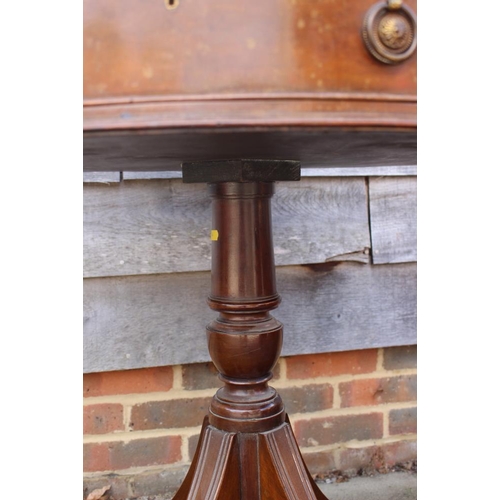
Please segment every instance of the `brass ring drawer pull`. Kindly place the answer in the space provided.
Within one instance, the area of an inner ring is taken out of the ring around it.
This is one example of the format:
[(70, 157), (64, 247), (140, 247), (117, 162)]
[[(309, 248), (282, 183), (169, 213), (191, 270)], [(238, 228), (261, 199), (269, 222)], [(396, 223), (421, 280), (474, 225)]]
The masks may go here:
[(416, 17), (414, 13), (410, 8), (403, 4), (402, 0), (389, 0), (379, 2), (372, 6), (368, 11), (365, 17), (363, 25), (362, 34), (365, 45), (370, 53), (377, 59), (382, 62), (388, 64), (397, 64), (402, 62), (409, 58), (415, 51), (417, 42), (417, 32)]

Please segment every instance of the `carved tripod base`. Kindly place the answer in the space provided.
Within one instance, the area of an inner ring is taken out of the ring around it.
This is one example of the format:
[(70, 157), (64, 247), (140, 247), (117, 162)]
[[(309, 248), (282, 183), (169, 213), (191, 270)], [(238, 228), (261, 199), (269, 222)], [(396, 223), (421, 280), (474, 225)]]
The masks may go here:
[(279, 306), (280, 300), (276, 287), (271, 220), (271, 200), (275, 180), (299, 180), (301, 167), (294, 161), (232, 160), (183, 165), (184, 182), (208, 182), (212, 202), (212, 274), (209, 307), (219, 313), (219, 317), (207, 326), (208, 350), (224, 384), (213, 398), (208, 416), (205, 420), (195, 457), (187, 476), (173, 500), (327, 500), (310, 476), (302, 458), (280, 397), (268, 384), (282, 347), (283, 326), (268, 313)]
[(210, 425), (207, 417), (204, 422), (197, 450), (193, 462), (184, 482), (173, 500), (282, 500), (327, 500), (311, 477), (305, 465), (288, 421), (269, 431), (260, 433), (238, 433), (222, 431)]

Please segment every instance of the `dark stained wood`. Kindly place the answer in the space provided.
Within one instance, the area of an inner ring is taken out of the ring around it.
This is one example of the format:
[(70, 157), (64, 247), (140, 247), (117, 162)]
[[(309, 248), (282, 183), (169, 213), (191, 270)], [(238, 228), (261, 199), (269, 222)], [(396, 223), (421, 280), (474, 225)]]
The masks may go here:
[[(400, 165), (415, 164), (416, 155), (410, 160), (402, 153), (401, 142), (392, 140), (382, 146), (386, 153), (367, 149), (343, 136), (338, 138), (344, 149), (338, 157), (326, 146), (307, 146), (308, 138), (291, 135), (291, 144), (281, 147), (272, 132), (280, 127), (367, 127), (408, 128), (414, 133), (416, 125), (416, 56), (396, 67), (388, 67), (373, 58), (362, 44), (361, 29), (364, 17), (374, 0), (325, 0), (313, 5), (307, 0), (273, 0), (262, 5), (249, 5), (245, 0), (222, 0), (208, 5), (200, 0), (182, 0), (174, 10), (168, 10), (162, 1), (145, 3), (140, 0), (85, 0), (84, 5), (84, 170), (176, 170), (182, 161), (250, 157), (300, 160), (304, 166), (324, 166), (331, 161), (340, 166), (374, 165)], [(224, 136), (225, 145), (206, 146), (201, 136), (182, 139), (186, 131), (174, 132), (175, 128), (208, 128), (218, 137), (223, 127), (265, 127), (264, 134), (258, 137)], [(106, 131), (111, 132), (123, 131), (125, 135), (87, 135)], [(150, 131), (155, 138), (143, 140), (144, 131)], [(407, 4), (415, 11), (417, 0), (407, 0)], [(319, 140), (332, 141), (318, 130)], [(135, 129), (140, 138), (129, 137)], [(173, 135), (166, 137), (164, 129), (169, 129)], [(364, 151), (363, 159), (354, 151)], [(256, 147), (248, 149), (244, 142)]]
[(216, 427), (231, 432), (263, 432), (284, 423), (283, 405), (275, 390), (267, 385), (281, 350), (282, 340), (282, 325), (268, 313), (281, 303), (276, 287), (272, 239), (270, 199), (274, 191), (274, 183), (220, 183), (209, 185), (212, 198), (212, 228), (217, 231), (217, 237), (212, 239), (212, 258), (211, 291), (208, 302), (210, 307), (219, 313), (218, 317), (207, 326), (207, 338), (210, 355), (225, 385), (216, 395), (210, 408), (209, 422)]
[(288, 419), (282, 424), (266, 432), (258, 433), (241, 433), (221, 431), (210, 425), (206, 417), (192, 464), (183, 483), (173, 500), (189, 499), (206, 500), (275, 500), (282, 499), (327, 500), (310, 475), (299, 451)]
[[(269, 0), (264, 3), (241, 0), (220, 0), (208, 3), (203, 0), (180, 0), (177, 9), (167, 10), (163, 1), (127, 0), (84, 0), (84, 94), (87, 105), (144, 101), (160, 101), (166, 97), (183, 101), (187, 97), (206, 96), (213, 101), (217, 95), (224, 97), (247, 95), (339, 92), (347, 94), (385, 94), (415, 98), (416, 90), (416, 56), (396, 67), (389, 67), (375, 60), (364, 47), (361, 34), (364, 16), (375, 0), (326, 0), (312, 3), (308, 0)], [(416, 0), (405, 0), (406, 4), (416, 12)]]
[[(416, 57), (397, 67), (389, 67), (373, 59), (363, 45), (360, 32), (365, 13), (372, 5), (372, 0), (327, 0), (313, 6), (307, 0), (266, 2), (264, 6), (250, 5), (242, 0), (225, 0), (209, 7), (198, 0), (183, 0), (175, 10), (167, 10), (162, 2), (148, 4), (135, 0), (100, 2), (96, 0), (86, 0), (84, 8), (84, 170), (154, 171), (179, 170), (182, 161), (250, 158), (289, 159), (301, 161), (303, 167), (415, 165), (416, 161)], [(305, 132), (294, 130), (312, 126), (316, 128)], [(407, 4), (415, 10), (416, 0), (409, 0)], [(361, 127), (376, 127), (371, 132)], [(382, 127), (398, 130), (375, 130)], [(278, 130), (291, 125), (294, 129)]]
[[(282, 500), (326, 500), (308, 473), (286, 416), (281, 396), (268, 383), (281, 351), (283, 332), (283, 325), (268, 313), (281, 303), (276, 286), (271, 220), (271, 197), (274, 191), (274, 182), (219, 182), (209, 185), (212, 202), (212, 267), (209, 306), (220, 315), (206, 327), (209, 352), (224, 385), (215, 393), (198, 445), (196, 455), (189, 472), (174, 500), (201, 499)], [(275, 168), (276, 174), (281, 175), (280, 168)]]
[(299, 181), (301, 171), (300, 162), (288, 160), (261, 160), (243, 159), (241, 160), (222, 160), (191, 162), (184, 162), (182, 165), (182, 178), (184, 183), (239, 182), (262, 182), (285, 181)]
[(391, 166), (417, 165), (417, 138), (415, 129), (378, 129), (329, 127), (319, 128), (276, 128), (258, 129), (253, 128), (181, 129), (159, 129), (150, 131), (134, 132), (121, 131), (84, 133), (84, 144), (83, 169), (89, 171), (179, 171), (183, 162), (247, 158), (266, 158), (272, 160), (293, 160), (300, 161), (302, 168)]
[[(165, 2), (145, 0), (84, 0), (84, 171), (176, 171), (182, 163), (265, 158), (269, 161), (292, 160), (306, 168), (416, 165), (416, 57), (390, 68), (373, 59), (364, 46), (360, 32), (363, 19), (373, 0), (292, 0), (271, 0), (266, 2), (182, 0), (171, 9)], [(286, 416), (281, 398), (268, 383), (282, 347), (282, 324), (268, 313), (278, 306), (271, 224), (272, 182), (255, 182), (256, 177), (230, 177), (231, 183), (210, 163), (195, 166), (199, 171), (198, 180), (210, 180), (213, 200), (211, 292), (208, 305), (220, 315), (206, 327), (209, 351), (224, 384), (213, 399), (192, 467), (175, 499), (306, 500), (325, 499), (308, 474)], [(406, 0), (414, 10), (417, 0)]]
[(317, 96), (313, 94), (297, 98), (273, 96), (267, 99), (259, 98), (220, 99), (215, 96), (213, 100), (204, 99), (196, 100), (191, 99), (149, 103), (123, 103), (104, 106), (84, 106), (84, 131), (103, 130), (149, 130), (168, 127), (199, 127), (212, 128), (232, 126), (237, 127), (247, 127), (266, 126), (270, 127), (289, 126), (337, 126), (368, 127), (373, 126), (396, 127), (416, 127), (416, 104), (414, 99), (402, 98), (394, 99), (389, 95), (386, 102), (381, 95), (378, 99), (357, 99), (356, 96), (340, 99), (336, 96)]
[(203, 424), (199, 443), (192, 464), (181, 486), (175, 496), (173, 500), (230, 500), (239, 498), (240, 478), (238, 447), (238, 434), (225, 432), (208, 425), (208, 421), (206, 417)]
[[(245, 463), (245, 474), (241, 476), (241, 486), (242, 498), (245, 499), (259, 498), (260, 492), (260, 486), (261, 482), (260, 477), (259, 448), (259, 435), (255, 433), (241, 433), (238, 435), (239, 453), (239, 459), (240, 463)], [(243, 462), (247, 456), (249, 458), (244, 462)]]
[(261, 467), (270, 473), (263, 474), (261, 485), (262, 499), (273, 500), (280, 498), (299, 499), (326, 499), (310, 475), (300, 453), (289, 421), (286, 419), (285, 423), (273, 430), (259, 434), (260, 445)]

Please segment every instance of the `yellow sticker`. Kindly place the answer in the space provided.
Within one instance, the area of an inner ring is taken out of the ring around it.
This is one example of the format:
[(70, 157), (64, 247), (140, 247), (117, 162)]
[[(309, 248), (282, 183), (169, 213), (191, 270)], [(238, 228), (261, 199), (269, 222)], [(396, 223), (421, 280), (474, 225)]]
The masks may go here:
[(217, 241), (219, 237), (219, 235), (218, 230), (211, 230), (211, 240), (213, 241)]

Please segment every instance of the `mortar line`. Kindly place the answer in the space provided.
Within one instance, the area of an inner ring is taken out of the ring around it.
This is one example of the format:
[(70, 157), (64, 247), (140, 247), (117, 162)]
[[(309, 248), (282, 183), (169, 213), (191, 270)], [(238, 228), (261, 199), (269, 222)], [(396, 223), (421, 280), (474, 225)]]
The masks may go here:
[(181, 447), (181, 456), (182, 462), (188, 462), (189, 460), (189, 438), (186, 436), (182, 436)]
[(337, 447), (332, 450), (333, 452), (335, 469), (338, 470), (340, 469), (341, 459), (341, 451), (342, 451), (340, 447)]
[(418, 401), (414, 401), (400, 402), (386, 403), (378, 405), (349, 407), (336, 409), (330, 409), (320, 410), (316, 412), (308, 412), (291, 414), (289, 417), (292, 423), (306, 419), (311, 419), (331, 417), (342, 416), (347, 416), (364, 415), (372, 413), (381, 413), (387, 411), (387, 412), (394, 409), (403, 409), (416, 407)]
[(330, 376), (326, 376), (304, 379), (287, 379), (288, 384), (286, 385), (280, 381), (277, 380), (274, 385), (276, 388), (293, 387), (298, 387), (306, 385), (315, 384), (327, 383), (331, 384), (359, 380), (364, 380), (376, 378), (392, 378), (400, 376), (404, 376), (417, 375), (417, 368), (412, 368), (410, 369), (405, 369), (395, 370), (390, 372), (386, 371), (377, 371), (368, 373)]
[(166, 401), (178, 399), (189, 399), (207, 397), (212, 397), (218, 388), (210, 388), (208, 389), (194, 390), (176, 389), (172, 389), (168, 391), (160, 392), (137, 393), (129, 394), (120, 394), (101, 396), (85, 397), (82, 404), (85, 406), (97, 404), (118, 403), (125, 405), (131, 405), (157, 401)]
[(384, 356), (384, 350), (383, 348), (379, 348), (377, 354), (377, 360), (376, 371), (386, 371), (383, 366)]
[(383, 437), (389, 437), (389, 414), (390, 410), (386, 409), (385, 410), (383, 413)]
[[(340, 458), (340, 453), (345, 449), (360, 449), (369, 447), (402, 442), (417, 442), (417, 434), (405, 434), (398, 436), (392, 436), (387, 438), (371, 439), (360, 441), (354, 440), (325, 445), (316, 446), (300, 447), (300, 452), (304, 455), (326, 451), (332, 451), (334, 455), (335, 465), (338, 470), (340, 462), (336, 461)], [(122, 477), (133, 476), (143, 473), (157, 473), (173, 470), (186, 469), (190, 462), (176, 462), (172, 464), (166, 464), (162, 466), (153, 465), (140, 467), (131, 467), (127, 469), (99, 471), (95, 472), (83, 472), (83, 479), (92, 479), (99, 478), (111, 474)]]
[(172, 389), (177, 390), (181, 390), (183, 389), (182, 372), (182, 365), (174, 365), (173, 368), (173, 380)]
[(404, 434), (406, 435), (393, 436), (385, 438), (379, 438), (359, 441), (357, 440), (351, 440), (345, 442), (314, 446), (304, 447), (300, 447), (300, 450), (303, 455), (327, 451), (341, 451), (344, 449), (360, 449), (368, 447), (388, 444), (397, 443), (405, 441), (416, 442), (417, 440), (417, 434)]
[(83, 436), (83, 444), (94, 443), (117, 442), (122, 442), (127, 443), (135, 440), (156, 438), (163, 437), (174, 437), (179, 436), (182, 438), (183, 436), (190, 437), (195, 434), (201, 432), (201, 425), (197, 427), (181, 428), (153, 429), (151, 430), (123, 431), (117, 432), (110, 434), (87, 434)]
[[(343, 449), (360, 449), (373, 446), (388, 444), (405, 441), (406, 442), (417, 442), (417, 434), (405, 434), (407, 435), (393, 436), (386, 438), (381, 438), (361, 441), (353, 440), (345, 442), (326, 445), (322, 445), (314, 447), (300, 447), (301, 454), (305, 455), (317, 452), (328, 451), (334, 451), (335, 461)], [(153, 466), (132, 467), (127, 469), (90, 472), (84, 472), (82, 476), (86, 479), (100, 478), (111, 473), (118, 476), (125, 476), (136, 475), (142, 473), (146, 473), (163, 472), (167, 470), (184, 469), (188, 466), (189, 462), (176, 462), (172, 464), (166, 464), (162, 466)]]
[(164, 472), (170, 470), (181, 469), (179, 468), (185, 469), (189, 463), (176, 462), (172, 464), (164, 464), (161, 468), (157, 465), (136, 467), (132, 467), (125, 469), (117, 470), (113, 470), (93, 472), (83, 472), (83, 479), (93, 479), (98, 478), (112, 474), (118, 476), (124, 477), (131, 476), (135, 476), (142, 473), (153, 473), (157, 472), (159, 473)]
[[(329, 451), (333, 452), (336, 468), (339, 469), (339, 463), (340, 453), (345, 449), (360, 449), (375, 446), (380, 446), (400, 442), (417, 442), (417, 434), (406, 434), (403, 439), (399, 438), (387, 438), (359, 441), (351, 441), (313, 447), (300, 447), (301, 455), (306, 455), (320, 452)], [(83, 472), (83, 479), (97, 479), (110, 474), (123, 477), (134, 476), (144, 473), (160, 473), (171, 470), (177, 470), (181, 469), (186, 470), (190, 462), (176, 462), (172, 464), (166, 464), (162, 466), (152, 466), (132, 467), (127, 469), (99, 471), (95, 472)]]
[[(198, 390), (190, 390), (173, 388), (168, 391), (160, 392), (138, 393), (83, 397), (83, 406), (98, 404), (118, 403), (123, 405), (128, 404), (138, 404), (156, 401), (168, 401), (178, 399), (212, 397), (218, 389), (218, 387)], [(332, 384), (377, 378), (392, 378), (400, 376), (406, 376), (417, 375), (417, 368), (402, 369), (387, 371), (378, 371), (360, 374), (345, 374), (333, 376), (323, 376), (314, 378), (302, 379), (273, 379), (271, 385), (277, 389), (296, 387), (300, 388), (307, 385)]]
[[(128, 430), (105, 434), (87, 434), (83, 436), (83, 443), (90, 443), (115, 442), (121, 441), (126, 442), (141, 439), (170, 436), (185, 436), (188, 438), (195, 434), (199, 434), (201, 430), (201, 425), (195, 427), (173, 428), (142, 430)], [(339, 408), (333, 408), (322, 410), (316, 412), (298, 413), (288, 415), (292, 424), (299, 421), (340, 416), (349, 416), (364, 415), (372, 413), (381, 413), (388, 418), (389, 412), (394, 409), (402, 409), (416, 407), (417, 401), (410, 401), (408, 402), (399, 402), (387, 403), (380, 405)], [(389, 437), (387, 432), (384, 419), (384, 436)]]
[(132, 407), (131, 405), (124, 405), (123, 408), (123, 419), (124, 429), (127, 433), (128, 430), (129, 432), (132, 430), (130, 426), (131, 419)]
[(333, 402), (333, 409), (340, 410), (341, 408), (341, 400), (339, 384), (337, 381), (336, 383), (332, 384), (334, 393)]

